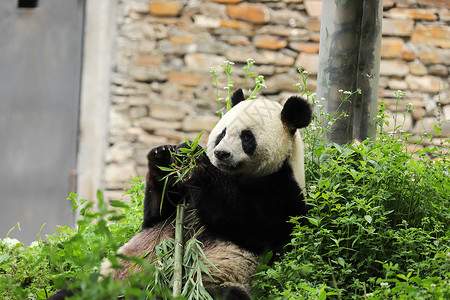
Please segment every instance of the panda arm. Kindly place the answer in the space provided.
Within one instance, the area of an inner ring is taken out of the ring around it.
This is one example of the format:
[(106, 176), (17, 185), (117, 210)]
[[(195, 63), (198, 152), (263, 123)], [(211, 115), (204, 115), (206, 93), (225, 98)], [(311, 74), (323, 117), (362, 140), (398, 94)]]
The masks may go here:
[(169, 182), (165, 185), (164, 177), (169, 173), (160, 169), (159, 167), (169, 167), (171, 161), (172, 153), (177, 150), (175, 145), (165, 145), (154, 148), (147, 154), (148, 166), (148, 171), (146, 179), (146, 184), (144, 204), (144, 213), (142, 227), (144, 229), (154, 226), (154, 225), (171, 217), (176, 210), (176, 204), (181, 200), (180, 192), (177, 186), (173, 186), (173, 180), (169, 179)]
[[(148, 165), (148, 171), (146, 181), (146, 185), (144, 205), (144, 216), (142, 225), (142, 229), (148, 228), (175, 215), (177, 205), (185, 200), (189, 203), (190, 207), (194, 207), (200, 196), (200, 184), (198, 173), (203, 173), (203, 166), (211, 165), (205, 153), (202, 153), (198, 159), (196, 167), (191, 178), (177, 182), (177, 177), (174, 175), (169, 177), (166, 184), (165, 179), (169, 172), (161, 170), (160, 167), (170, 167), (174, 159), (174, 154), (181, 148), (187, 148), (189, 147), (185, 142), (177, 146), (173, 145), (166, 145), (157, 147), (151, 150), (147, 155)], [(197, 151), (203, 149), (198, 146)]]

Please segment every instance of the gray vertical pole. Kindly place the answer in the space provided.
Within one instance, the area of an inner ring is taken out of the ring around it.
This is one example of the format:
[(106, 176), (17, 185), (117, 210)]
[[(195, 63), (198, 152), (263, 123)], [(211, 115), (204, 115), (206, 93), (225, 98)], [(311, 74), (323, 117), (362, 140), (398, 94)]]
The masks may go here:
[(345, 1), (337, 0), (323, 0), (320, 40), (318, 86), (317, 95), (318, 99), (325, 98), (328, 113), (335, 116), (345, 113), (346, 116), (341, 116), (332, 126), (330, 131), (327, 136), (328, 140), (342, 145), (351, 141), (353, 137), (353, 122), (354, 96), (349, 98), (350, 101), (342, 102), (343, 93), (339, 91), (356, 91), (357, 87), (357, 78), (362, 16), (363, 10), (363, 0), (349, 0)]
[(382, 10), (383, 12), (382, 0), (364, 0), (363, 14), (361, 36), (357, 85), (361, 90), (362, 94), (357, 94), (354, 109), (354, 121), (353, 136), (360, 141), (368, 138), (375, 139), (376, 133), (376, 122), (379, 78), (382, 26)]

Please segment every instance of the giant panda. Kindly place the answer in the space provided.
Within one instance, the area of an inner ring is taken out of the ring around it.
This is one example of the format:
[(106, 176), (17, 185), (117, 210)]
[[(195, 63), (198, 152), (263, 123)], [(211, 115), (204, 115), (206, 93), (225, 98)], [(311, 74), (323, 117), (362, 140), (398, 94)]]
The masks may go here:
[[(306, 100), (296, 96), (289, 97), (283, 106), (278, 103), (264, 99), (246, 100), (243, 93), (239, 88), (231, 97), (232, 108), (224, 115), (211, 131), (207, 144), (206, 153), (201, 155), (190, 178), (185, 181), (176, 183), (170, 182), (165, 189), (162, 178), (168, 174), (158, 167), (169, 166), (179, 148), (187, 145), (168, 145), (155, 148), (148, 153), (148, 170), (146, 185), (142, 231), (119, 249), (119, 253), (128, 256), (141, 256), (150, 252), (160, 241), (174, 236), (173, 217), (177, 204), (184, 200), (189, 199), (187, 210), (193, 217), (186, 220), (197, 220), (205, 230), (196, 237), (203, 243), (203, 250), (207, 258), (217, 268), (211, 270), (212, 278), (205, 276), (203, 280), (206, 289), (213, 297), (223, 299), (251, 299), (251, 279), (257, 268), (260, 255), (270, 250), (281, 251), (288, 242), (293, 228), (289, 220), (291, 216), (305, 216), (306, 208), (302, 191), (305, 187), (303, 143), (301, 136), (297, 129), (308, 126), (312, 117), (312, 110)], [(125, 280), (133, 272), (139, 272), (139, 267), (130, 268), (134, 262), (122, 261), (123, 269), (113, 269), (107, 260), (102, 264), (100, 273), (105, 276), (112, 275), (118, 280)], [(160, 203), (164, 192), (165, 201)]]

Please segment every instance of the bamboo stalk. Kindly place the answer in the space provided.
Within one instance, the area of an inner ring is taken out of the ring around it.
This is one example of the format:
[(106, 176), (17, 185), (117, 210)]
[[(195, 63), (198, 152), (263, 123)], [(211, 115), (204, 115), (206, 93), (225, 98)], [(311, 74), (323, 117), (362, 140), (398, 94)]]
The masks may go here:
[(184, 233), (183, 227), (185, 214), (185, 205), (180, 203), (177, 207), (176, 221), (175, 226), (175, 243), (174, 264), (173, 287), (173, 296), (176, 297), (180, 295), (182, 287), (182, 278), (183, 248), (184, 243), (183, 239)]

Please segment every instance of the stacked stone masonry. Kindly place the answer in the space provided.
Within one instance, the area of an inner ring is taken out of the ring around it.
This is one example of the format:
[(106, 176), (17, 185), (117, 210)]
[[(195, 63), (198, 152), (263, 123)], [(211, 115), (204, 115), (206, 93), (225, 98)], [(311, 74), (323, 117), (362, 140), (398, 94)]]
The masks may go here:
[[(163, 144), (178, 144), (186, 138), (193, 139), (204, 129), (201, 144), (205, 145), (209, 131), (217, 120), (216, 90), (210, 72), (212, 66), (219, 72), (219, 87), (226, 85), (226, 78), (219, 65), (226, 60), (234, 62), (233, 73), (234, 87), (240, 87), (245, 79), (242, 69), (248, 57), (255, 60), (254, 71), (265, 77), (268, 88), (263, 90), (262, 94), (278, 102), (295, 92), (294, 84), (301, 80), (296, 68), (301, 67), (311, 73), (309, 81), (309, 89), (314, 91), (316, 87), (322, 0), (249, 1), (233, 0), (187, 0), (179, 1), (117, 0), (117, 29), (113, 57), (114, 64), (111, 86), (111, 103), (109, 117), (109, 146), (107, 150), (104, 186), (110, 199), (121, 197), (125, 183), (135, 176), (146, 176), (146, 154), (153, 147)], [(394, 115), (396, 90), (405, 91), (406, 95), (399, 105), (398, 122), (404, 122), (403, 129), (414, 134), (416, 138), (423, 132), (436, 135), (433, 126), (440, 123), (442, 136), (450, 136), (450, 100), (449, 96), (450, 48), (450, 2), (446, 0), (385, 0), (383, 4), (383, 20), (379, 98), (387, 103), (390, 115)], [(407, 104), (412, 104), (415, 109), (407, 112)]]

